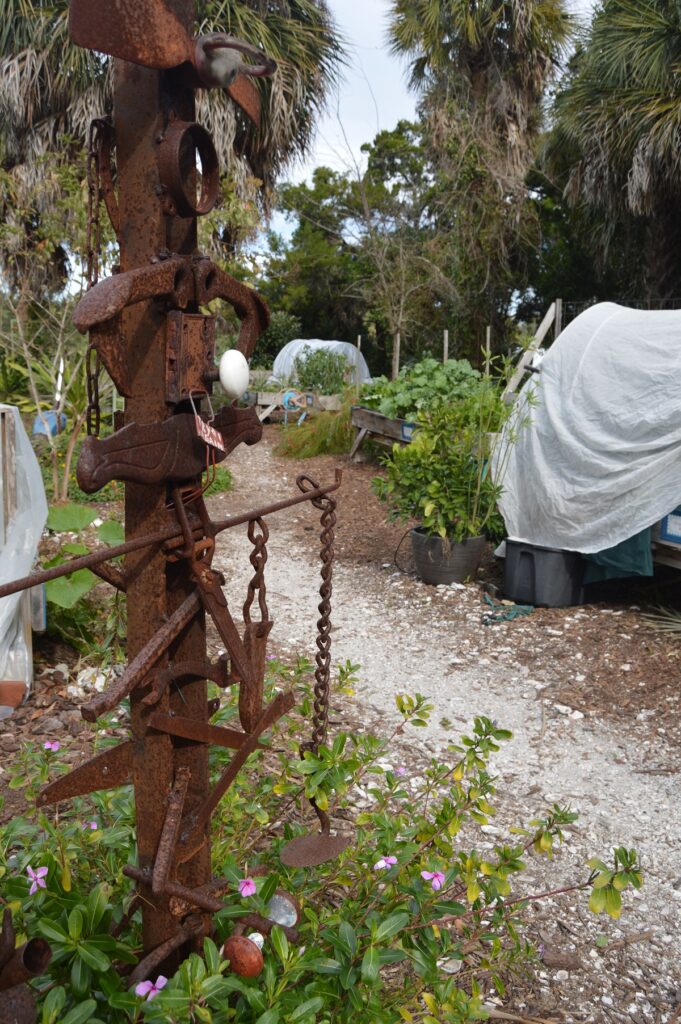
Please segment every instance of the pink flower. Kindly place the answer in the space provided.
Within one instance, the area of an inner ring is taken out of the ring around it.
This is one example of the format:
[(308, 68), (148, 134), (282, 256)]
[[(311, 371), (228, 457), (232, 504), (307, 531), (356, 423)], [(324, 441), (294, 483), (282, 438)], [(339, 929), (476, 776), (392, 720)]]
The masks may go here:
[(389, 870), (393, 866), (397, 864), (397, 857), (391, 855), (380, 858), (374, 865), (374, 871), (383, 870)]
[(438, 871), (433, 872), (427, 871), (422, 871), (421, 874), (422, 878), (426, 880), (431, 880), (432, 890), (437, 891), (443, 887), (445, 880), (445, 874)]
[(45, 750), (56, 752), (60, 749), (60, 742), (57, 740), (51, 741), (47, 740), (43, 745)]
[(33, 895), (40, 888), (46, 888), (46, 883), (44, 880), (48, 873), (48, 867), (40, 867), (35, 871), (29, 866), (27, 869), (27, 874), (32, 883), (29, 891), (29, 895)]
[(154, 998), (165, 986), (168, 980), (165, 976), (160, 975), (154, 983), (148, 980), (138, 983), (135, 988), (135, 994), (140, 997), (146, 997), (148, 1001)]
[(239, 894), (244, 898), (254, 895), (256, 892), (256, 885), (254, 881), (248, 877), (239, 881), (238, 886)]
[(398, 776), (405, 776), (407, 773), (407, 769), (403, 766), (398, 766), (393, 769), (393, 773)]
[(97, 830), (99, 826), (96, 820), (90, 820), (92, 821), (87, 821), (81, 826), (85, 830)]

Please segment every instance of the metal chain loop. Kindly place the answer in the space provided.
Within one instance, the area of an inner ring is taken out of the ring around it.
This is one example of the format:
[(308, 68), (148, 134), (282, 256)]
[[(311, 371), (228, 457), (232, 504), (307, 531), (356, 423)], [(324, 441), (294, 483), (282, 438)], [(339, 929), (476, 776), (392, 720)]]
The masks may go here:
[[(331, 612), (332, 580), (337, 503), (334, 498), (327, 495), (312, 500), (313, 506), (321, 511), (320, 555), (321, 567), (320, 603), (318, 607), (320, 617), (317, 623), (317, 649), (311, 739), (300, 745), (301, 758), (307, 750), (316, 753), (326, 739), (328, 723), (330, 695), (331, 657)], [(309, 477), (301, 476), (296, 479), (299, 490), (317, 489), (319, 485)]]
[[(262, 622), (268, 621), (269, 615), (266, 599), (266, 586), (264, 574), (268, 554), (266, 545), (269, 539), (269, 530), (262, 517), (248, 522), (248, 537), (253, 547), (250, 557), (250, 561), (255, 573), (248, 586), (248, 595), (243, 608), (244, 623), (251, 623), (251, 609), (257, 590), (258, 596), (258, 602)], [(260, 531), (256, 535), (256, 528)]]

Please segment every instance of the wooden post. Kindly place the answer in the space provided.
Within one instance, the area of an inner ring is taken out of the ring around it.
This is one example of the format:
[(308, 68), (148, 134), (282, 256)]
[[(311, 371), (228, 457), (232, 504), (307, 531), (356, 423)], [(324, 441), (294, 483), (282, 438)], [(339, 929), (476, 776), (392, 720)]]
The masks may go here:
[(486, 338), (484, 354), (485, 362), (485, 368), (484, 372), (486, 377), (490, 377), (491, 355), (491, 333), (492, 329), (489, 324), (486, 329)]
[(394, 337), (392, 359), (392, 379), (396, 379), (399, 373), (400, 363), (401, 334), (398, 331)]
[(563, 306), (562, 299), (556, 299), (555, 304), (555, 321), (554, 340), (557, 339), (562, 332), (563, 326)]
[(449, 333), (448, 329), (445, 329), (443, 339), (443, 364), (447, 362), (449, 358)]

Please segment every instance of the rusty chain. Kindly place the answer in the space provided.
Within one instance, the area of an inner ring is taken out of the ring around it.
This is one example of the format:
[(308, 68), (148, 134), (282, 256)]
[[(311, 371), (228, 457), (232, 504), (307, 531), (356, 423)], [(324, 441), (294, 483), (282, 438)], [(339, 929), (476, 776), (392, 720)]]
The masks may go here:
[[(319, 591), (321, 600), (318, 606), (320, 617), (317, 623), (317, 647), (311, 739), (300, 745), (301, 758), (307, 750), (316, 753), (326, 738), (328, 723), (330, 695), (331, 655), (331, 611), (332, 579), (337, 502), (327, 495), (312, 500), (311, 504), (321, 512), (320, 552), (322, 580)], [(310, 477), (302, 475), (297, 478), (297, 485), (301, 491), (318, 489), (319, 485)]]
[[(262, 623), (270, 619), (266, 599), (266, 586), (264, 573), (268, 555), (266, 544), (269, 538), (269, 530), (265, 522), (261, 517), (248, 522), (248, 539), (254, 547), (249, 558), (254, 570), (254, 574), (248, 586), (248, 595), (243, 607), (243, 618), (245, 623), (251, 623), (251, 609), (257, 591), (258, 601)], [(259, 532), (256, 535), (256, 527)]]

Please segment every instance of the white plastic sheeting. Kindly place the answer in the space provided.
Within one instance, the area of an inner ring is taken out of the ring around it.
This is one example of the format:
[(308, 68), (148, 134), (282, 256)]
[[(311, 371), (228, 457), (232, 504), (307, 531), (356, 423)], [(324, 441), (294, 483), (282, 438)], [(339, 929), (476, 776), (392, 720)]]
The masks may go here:
[(327, 341), (316, 339), (295, 339), (286, 344), (275, 358), (271, 380), (280, 383), (287, 382), (294, 377), (295, 372), (294, 365), (296, 358), (302, 354), (306, 346), (313, 351), (320, 349), (343, 355), (351, 367), (355, 367), (355, 381), (358, 364), (360, 383), (369, 382), (371, 378), (366, 361), (358, 348), (350, 343), (341, 341)]
[(539, 375), (529, 379), (516, 401), (517, 441), (496, 446), (492, 470), (503, 489), (500, 505), (510, 539), (591, 554), (608, 549), (652, 525), (681, 504), (681, 311), (639, 311), (604, 302), (589, 309), (567, 327), (544, 357)]
[[(15, 485), (15, 513), (9, 519), (0, 535), (0, 585), (30, 574), (36, 556), (38, 545), (47, 517), (47, 503), (40, 468), (17, 409), (9, 406), (0, 406), (1, 410), (13, 418), (16, 474)], [(20, 603), (23, 597), (22, 593), (0, 598), (0, 680), (17, 679), (30, 683), (22, 674), (25, 655)], [(0, 480), (0, 503), (5, 504), (3, 488), (12, 487), (12, 482), (6, 477)], [(9, 475), (12, 466), (6, 466)]]

